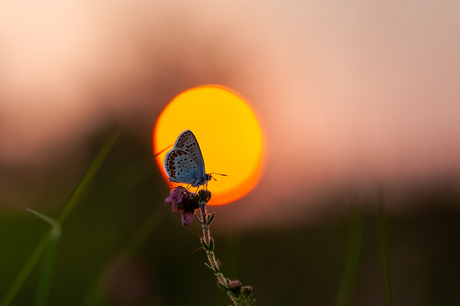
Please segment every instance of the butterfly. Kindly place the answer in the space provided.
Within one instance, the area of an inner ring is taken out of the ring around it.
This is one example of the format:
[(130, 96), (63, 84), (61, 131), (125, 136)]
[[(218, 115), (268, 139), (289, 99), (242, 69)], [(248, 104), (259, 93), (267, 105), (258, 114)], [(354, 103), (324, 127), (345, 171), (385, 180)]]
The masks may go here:
[(197, 140), (193, 133), (189, 130), (184, 130), (178, 137), (173, 147), (166, 155), (164, 161), (164, 168), (170, 182), (189, 184), (194, 187), (198, 187), (207, 183), (212, 177), (211, 175), (205, 173), (205, 167), (203, 157)]

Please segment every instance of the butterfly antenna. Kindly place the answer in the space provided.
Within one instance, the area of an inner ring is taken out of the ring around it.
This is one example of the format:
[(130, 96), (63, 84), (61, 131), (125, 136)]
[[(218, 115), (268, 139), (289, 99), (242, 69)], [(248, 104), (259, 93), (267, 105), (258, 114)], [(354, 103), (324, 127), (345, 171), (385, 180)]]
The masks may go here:
[(169, 145), (169, 146), (165, 148), (159, 152), (154, 155), (154, 159), (155, 158), (163, 152), (169, 148), (173, 146), (174, 145)]
[(226, 174), (216, 173), (209, 173), (210, 177), (215, 181), (216, 181), (218, 180), (214, 178), (213, 175), (213, 174), (216, 175), (226, 176), (227, 178), (227, 175)]
[(229, 175), (218, 173), (208, 173), (211, 175), (216, 174), (217, 175), (226, 176), (226, 177)]

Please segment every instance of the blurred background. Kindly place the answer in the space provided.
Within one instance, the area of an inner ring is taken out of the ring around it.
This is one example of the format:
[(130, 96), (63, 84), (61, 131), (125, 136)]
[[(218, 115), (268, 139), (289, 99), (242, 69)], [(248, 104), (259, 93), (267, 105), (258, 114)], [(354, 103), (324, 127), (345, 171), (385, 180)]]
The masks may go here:
[[(28, 207), (55, 218), (116, 124), (121, 127), (120, 137), (63, 225), (49, 295), (49, 305), (81, 305), (123, 259), (123, 249), (149, 215), (156, 226), (100, 302), (104, 305), (229, 305), (226, 295), (217, 288), (214, 276), (204, 267), (205, 255), (199, 248), (200, 227), (195, 223), (183, 229), (178, 214), (173, 215), (163, 201), (169, 192), (152, 155), (152, 130), (159, 115), (168, 102), (183, 90), (212, 83), (225, 86), (244, 96), (253, 105), (262, 122), (267, 142), (266, 170), (257, 187), (245, 197), (228, 205), (209, 208), (217, 214), (212, 229), (225, 274), (252, 286), (259, 305), (332, 305), (337, 301), (351, 229), (359, 223), (350, 222), (350, 206), (358, 207), (360, 218), (359, 266), (351, 305), (386, 305), (380, 272), (377, 203), (382, 198), (388, 225), (394, 305), (460, 305), (460, 284), (460, 218), (460, 3), (455, 1), (404, 0), (396, 2), (284, 1), (120, 1), (104, 2), (47, 0), (42, 2), (4, 1), (0, 4), (0, 234), (0, 299), (50, 226), (24, 209)], [(11, 304), (31, 305), (36, 297), (40, 268), (36, 267)]]

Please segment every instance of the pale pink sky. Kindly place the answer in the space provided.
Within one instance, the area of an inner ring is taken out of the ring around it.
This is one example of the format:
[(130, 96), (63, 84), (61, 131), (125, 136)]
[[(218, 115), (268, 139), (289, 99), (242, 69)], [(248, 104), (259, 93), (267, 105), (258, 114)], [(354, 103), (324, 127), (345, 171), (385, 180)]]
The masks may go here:
[[(79, 146), (87, 135), (112, 118), (128, 125), (155, 120), (155, 116), (173, 96), (190, 87), (212, 83), (227, 86), (245, 96), (260, 113), (268, 138), (268, 161), (265, 175), (257, 188), (236, 207), (247, 206), (248, 215), (270, 216), (288, 201), (291, 207), (276, 215), (281, 219), (301, 209), (314, 209), (315, 200), (305, 201), (305, 197), (350, 184), (366, 190), (374, 188), (376, 181), (390, 184), (460, 173), (460, 1), (400, 1), (394, 2), (344, 1), (192, 1), (112, 1), (104, 3), (91, 1), (49, 1), (36, 2), (12, 1), (0, 3), (0, 164), (50, 165), (70, 152), (84, 155)], [(0, 175), (0, 193), (7, 197), (7, 185)]]

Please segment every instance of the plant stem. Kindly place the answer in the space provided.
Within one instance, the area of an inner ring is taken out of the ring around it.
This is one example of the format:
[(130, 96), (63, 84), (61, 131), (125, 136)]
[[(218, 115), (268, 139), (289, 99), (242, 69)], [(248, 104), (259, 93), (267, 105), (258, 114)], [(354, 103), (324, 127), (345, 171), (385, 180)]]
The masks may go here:
[[(68, 215), (73, 209), (79, 198), (92, 180), (98, 170), (113, 146), (120, 133), (120, 129), (117, 125), (105, 142), (88, 169), (71, 194), (65, 203), (60, 216), (56, 219), (57, 223), (61, 225)], [(54, 231), (53, 227), (40, 241), (27, 260), (24, 264), (9, 288), (4, 295), (0, 302), (0, 306), (6, 306), (10, 304), (26, 280), (49, 244), (53, 239)]]
[[(211, 267), (218, 281), (223, 287), (228, 288), (228, 284), (227, 280), (221, 272), (220, 262), (216, 259), (214, 251), (214, 247), (210, 247), (205, 249), (210, 267)], [(206, 245), (209, 246), (214, 243), (210, 233), (210, 230), (208, 222), (208, 216), (207, 211), (205, 203), (204, 205), (200, 205), (200, 211), (202, 223), (203, 235), (203, 240)], [(235, 306), (239, 305), (238, 304), (235, 298), (228, 291), (227, 293)]]

